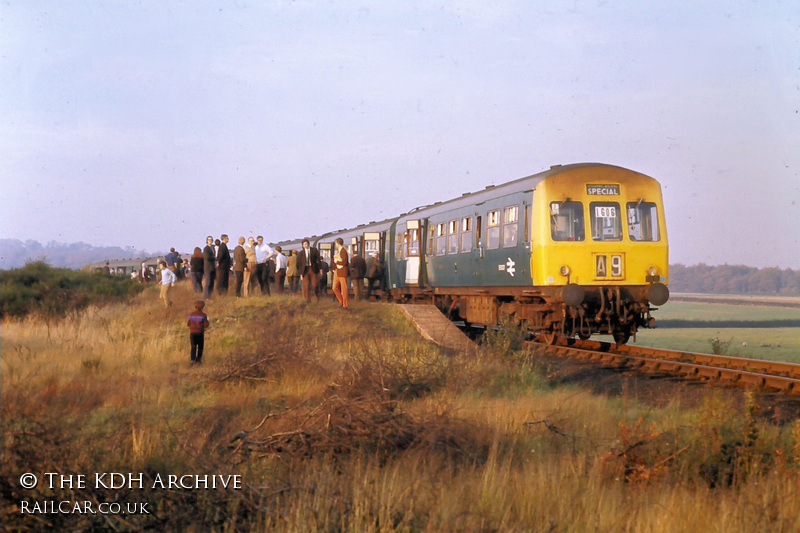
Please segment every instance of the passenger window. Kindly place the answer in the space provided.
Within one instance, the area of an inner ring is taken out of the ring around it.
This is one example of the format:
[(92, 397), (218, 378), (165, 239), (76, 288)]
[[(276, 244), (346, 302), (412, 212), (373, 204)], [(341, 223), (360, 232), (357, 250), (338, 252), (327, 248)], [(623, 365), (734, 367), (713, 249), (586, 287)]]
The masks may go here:
[(634, 203), (628, 203), (627, 207), (629, 234), (631, 240), (636, 241), (646, 241), (651, 242), (660, 240), (657, 211), (657, 207), (655, 203), (641, 201)]
[(594, 241), (618, 241), (622, 239), (621, 222), (621, 217), (619, 211), (619, 204), (610, 202), (594, 202), (590, 204), (590, 214), (592, 233), (592, 237)]
[(404, 254), (405, 242), (404, 243), (405, 237), (405, 232), (402, 230), (396, 233), (396, 237), (395, 244), (396, 244), (395, 251), (395, 256), (398, 261), (403, 259)]
[(504, 209), (503, 240), (503, 247), (514, 247), (517, 245), (518, 225), (518, 206), (512, 206)]
[(434, 224), (429, 225), (428, 238), (426, 245), (426, 254), (429, 256), (433, 255), (434, 246), (435, 242), (436, 228)]
[(499, 212), (500, 211), (496, 210), (488, 213), (487, 218), (487, 230), (486, 245), (487, 249), (497, 249), (500, 245), (500, 235)]
[(464, 217), (461, 222), (461, 252), (464, 253), (471, 252), (472, 248), (472, 221), (471, 217)]
[(555, 241), (581, 241), (585, 240), (583, 207), (581, 202), (567, 202), (551, 202), (550, 207), (551, 231), (551, 238)]
[(447, 243), (446, 230), (445, 223), (439, 223), (437, 226), (437, 233), (436, 256), (442, 256), (446, 254)]
[(408, 247), (408, 257), (418, 257), (420, 252), (420, 248), (419, 229), (414, 229), (408, 230), (406, 239)]
[(459, 228), (459, 224), (458, 220), (454, 220), (449, 222), (448, 229), (448, 254), (458, 254)]

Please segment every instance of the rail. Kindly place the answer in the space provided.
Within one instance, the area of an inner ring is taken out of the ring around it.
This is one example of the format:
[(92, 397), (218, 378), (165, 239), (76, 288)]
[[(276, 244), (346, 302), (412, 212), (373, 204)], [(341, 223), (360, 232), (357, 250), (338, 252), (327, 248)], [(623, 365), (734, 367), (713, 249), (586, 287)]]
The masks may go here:
[(525, 346), (552, 355), (582, 359), (618, 367), (625, 367), (649, 373), (662, 373), (703, 380), (715, 380), (735, 385), (773, 390), (790, 395), (800, 395), (800, 364), (740, 358), (736, 357), (667, 350), (639, 346), (621, 345), (598, 341), (560, 338), (554, 345), (530, 341)]

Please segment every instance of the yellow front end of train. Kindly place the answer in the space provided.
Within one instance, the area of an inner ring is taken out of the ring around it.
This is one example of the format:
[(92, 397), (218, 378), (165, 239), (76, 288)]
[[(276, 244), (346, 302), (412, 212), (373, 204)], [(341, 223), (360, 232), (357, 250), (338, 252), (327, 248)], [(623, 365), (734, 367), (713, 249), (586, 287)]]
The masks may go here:
[(648, 326), (650, 305), (662, 305), (668, 299), (668, 240), (660, 184), (654, 179), (640, 173), (609, 165), (579, 165), (560, 172), (556, 169), (535, 187), (533, 200), (531, 268), (533, 285), (552, 295), (560, 294), (565, 307), (561, 333), (612, 333), (616, 330), (633, 334), (639, 326)]

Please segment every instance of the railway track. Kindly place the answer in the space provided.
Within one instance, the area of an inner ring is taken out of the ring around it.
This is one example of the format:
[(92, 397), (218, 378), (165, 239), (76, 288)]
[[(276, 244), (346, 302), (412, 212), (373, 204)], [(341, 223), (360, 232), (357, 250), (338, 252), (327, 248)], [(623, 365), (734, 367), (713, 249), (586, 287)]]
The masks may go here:
[(795, 396), (800, 394), (800, 364), (749, 359), (727, 356), (665, 350), (639, 346), (621, 345), (599, 341), (559, 338), (555, 344), (548, 344), (532, 341), (526, 343), (526, 347), (551, 355), (576, 358), (619, 368), (628, 368), (642, 372), (673, 375), (691, 379), (722, 382), (727, 384), (773, 391)]

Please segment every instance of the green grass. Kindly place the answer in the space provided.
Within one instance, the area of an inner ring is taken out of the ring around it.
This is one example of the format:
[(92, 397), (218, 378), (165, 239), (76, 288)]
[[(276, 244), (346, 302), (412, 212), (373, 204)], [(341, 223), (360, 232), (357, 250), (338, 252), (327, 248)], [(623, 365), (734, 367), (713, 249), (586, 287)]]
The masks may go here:
[[(800, 328), (792, 327), (764, 328), (732, 327), (706, 327), (702, 328), (657, 328), (653, 330), (640, 330), (635, 341), (631, 339), (630, 344), (675, 350), (703, 353), (713, 353), (712, 342), (717, 339), (723, 342), (730, 341), (726, 349), (726, 354), (738, 357), (800, 363)], [(776, 320), (800, 320), (800, 309), (781, 307), (735, 305), (719, 303), (701, 303), (669, 302), (653, 313), (657, 320), (674, 320), (699, 321), (710, 323), (717, 321), (766, 322)]]
[(731, 341), (726, 351), (727, 355), (748, 358), (800, 363), (800, 328), (691, 328), (681, 329), (667, 329), (639, 330), (636, 341), (631, 340), (629, 344), (700, 353), (713, 353), (711, 341), (718, 338), (722, 341)]

